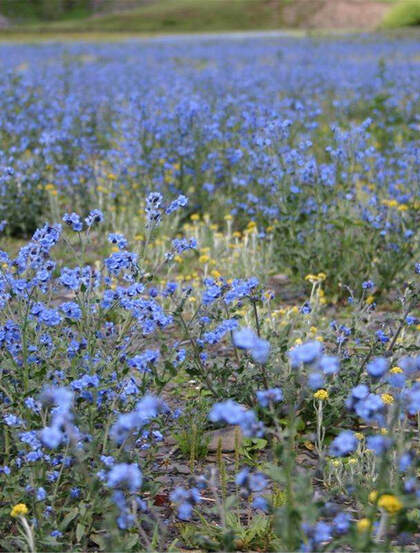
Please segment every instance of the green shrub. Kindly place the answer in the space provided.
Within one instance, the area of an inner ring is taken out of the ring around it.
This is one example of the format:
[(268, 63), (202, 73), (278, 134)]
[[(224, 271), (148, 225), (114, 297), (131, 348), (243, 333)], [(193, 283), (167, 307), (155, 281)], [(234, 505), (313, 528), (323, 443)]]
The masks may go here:
[(387, 14), (384, 19), (382, 25), (385, 28), (394, 28), (420, 25), (420, 0), (402, 0), (395, 5)]

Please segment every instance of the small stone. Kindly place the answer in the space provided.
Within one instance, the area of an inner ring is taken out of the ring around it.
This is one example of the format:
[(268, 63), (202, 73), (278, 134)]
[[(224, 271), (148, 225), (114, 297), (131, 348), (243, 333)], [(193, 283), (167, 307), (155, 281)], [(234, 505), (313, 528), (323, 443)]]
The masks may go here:
[(220, 429), (206, 433), (206, 437), (211, 439), (208, 446), (208, 452), (217, 452), (219, 444), (219, 440), (221, 440), (221, 444), (222, 452), (231, 452), (235, 450), (235, 434), (239, 433), (238, 434), (239, 446), (242, 442), (242, 435), (241, 430), (237, 427), (231, 427)]

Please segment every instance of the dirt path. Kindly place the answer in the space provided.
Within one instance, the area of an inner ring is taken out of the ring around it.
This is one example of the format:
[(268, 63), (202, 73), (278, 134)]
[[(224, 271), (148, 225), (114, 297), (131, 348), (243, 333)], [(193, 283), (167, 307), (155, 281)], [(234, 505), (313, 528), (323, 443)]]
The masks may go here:
[(283, 12), (283, 17), (286, 24), (303, 28), (324, 29), (374, 29), (380, 24), (385, 14), (390, 8), (392, 4), (385, 2), (369, 0), (298, 0), (284, 7)]

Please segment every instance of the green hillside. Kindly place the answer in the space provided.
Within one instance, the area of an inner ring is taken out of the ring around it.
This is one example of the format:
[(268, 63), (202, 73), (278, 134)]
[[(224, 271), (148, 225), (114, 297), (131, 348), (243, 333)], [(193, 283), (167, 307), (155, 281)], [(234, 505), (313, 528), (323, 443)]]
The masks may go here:
[(84, 31), (122, 31), (127, 32), (198, 31), (240, 30), (255, 29), (274, 29), (282, 25), (282, 9), (285, 4), (284, 0), (269, 2), (265, 0), (213, 0), (206, 2), (199, 0), (158, 0), (160, 1), (143, 2), (141, 6), (134, 9), (82, 18), (71, 17), (78, 11), (69, 12), (63, 15), (60, 20), (46, 22), (33, 18), (30, 25), (32, 30)]
[[(340, 24), (337, 28), (344, 28), (348, 15), (346, 1), (332, 0), (73, 0), (3, 0), (0, 4), (0, 14), (8, 18), (8, 28), (2, 33), (22, 32), (45, 33), (111, 33), (115, 32), (136, 33), (206, 32), (229, 31), (265, 30), (302, 27), (315, 28), (336, 28), (335, 24), (327, 21), (333, 7)], [(381, 0), (385, 4), (397, 3), (395, 8), (390, 7), (390, 12), (382, 11), (386, 15), (385, 24), (389, 27), (419, 24), (420, 0)], [(357, 17), (355, 25), (353, 17), (352, 28), (366, 28), (365, 16), (370, 5), (379, 3), (366, 0), (365, 11), (360, 11), (360, 23)], [(370, 25), (371, 29), (380, 26), (383, 15), (377, 15)]]

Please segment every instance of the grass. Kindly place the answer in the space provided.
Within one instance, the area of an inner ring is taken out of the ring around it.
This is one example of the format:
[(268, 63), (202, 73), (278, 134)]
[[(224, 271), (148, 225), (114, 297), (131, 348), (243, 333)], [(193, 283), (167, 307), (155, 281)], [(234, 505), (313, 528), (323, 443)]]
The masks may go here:
[[(283, 10), (286, 5), (296, 2), (297, 17), (302, 22), (311, 15), (306, 8), (302, 9), (296, 0), (150, 0), (133, 0), (129, 10), (92, 16), (78, 6), (55, 21), (46, 21), (25, 2), (17, 9), (16, 4), (7, 0), (0, 10), (16, 23), (0, 33), (4, 37), (8, 37), (20, 40), (19, 33), (48, 34), (49, 38), (54, 35), (61, 37), (79, 33), (123, 33), (128, 34), (139, 33), (143, 34), (164, 33), (241, 31), (278, 29), (286, 26), (283, 15)], [(419, 23), (420, 0), (380, 0), (386, 3), (397, 3), (385, 20), (384, 27), (392, 28)], [(315, 2), (312, 12), (319, 6)]]
[(387, 14), (382, 24), (384, 28), (397, 28), (415, 26), (420, 25), (420, 0), (404, 0), (397, 3)]
[(270, 2), (263, 0), (211, 0), (207, 2), (200, 0), (159, 0), (132, 10), (75, 20), (51, 22), (33, 22), (14, 26), (10, 31), (57, 32), (140, 32), (144, 33), (153, 32), (192, 32), (260, 29), (265, 30), (280, 28), (283, 24), (282, 8), (289, 0), (277, 0)]

